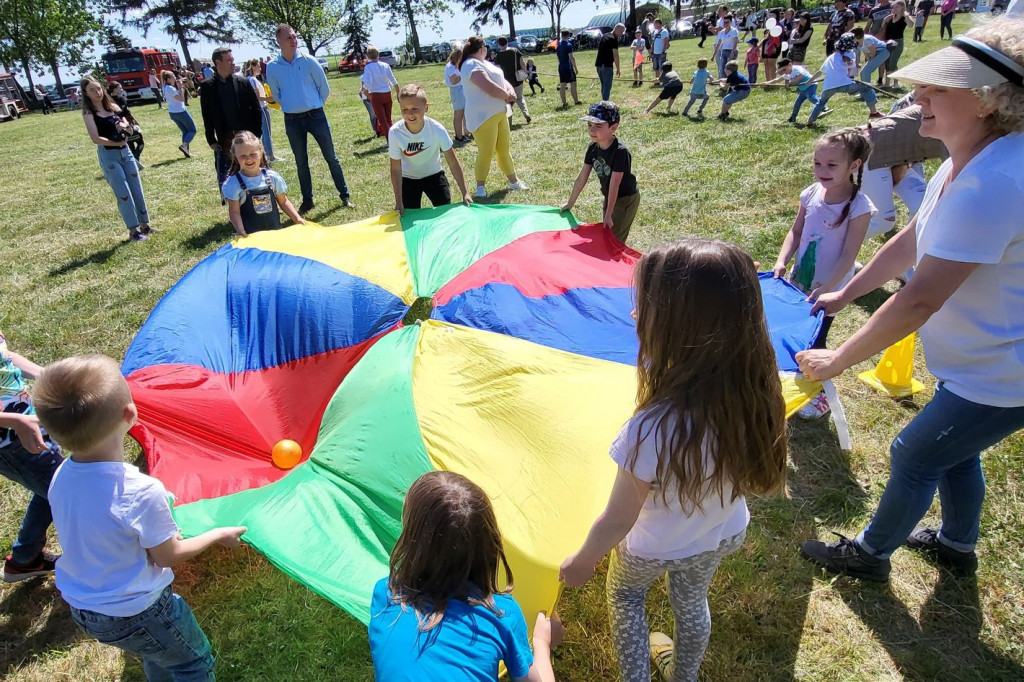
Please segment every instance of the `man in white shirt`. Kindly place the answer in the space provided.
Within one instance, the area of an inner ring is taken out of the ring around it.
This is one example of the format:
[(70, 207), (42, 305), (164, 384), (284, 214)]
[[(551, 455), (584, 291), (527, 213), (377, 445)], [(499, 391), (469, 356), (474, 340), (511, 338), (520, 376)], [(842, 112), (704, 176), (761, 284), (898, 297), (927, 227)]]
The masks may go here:
[(725, 78), (725, 67), (728, 62), (737, 58), (738, 54), (737, 48), (739, 40), (739, 32), (732, 24), (734, 17), (730, 14), (723, 17), (723, 24), (721, 29), (716, 36), (713, 55), (717, 65), (719, 81)]

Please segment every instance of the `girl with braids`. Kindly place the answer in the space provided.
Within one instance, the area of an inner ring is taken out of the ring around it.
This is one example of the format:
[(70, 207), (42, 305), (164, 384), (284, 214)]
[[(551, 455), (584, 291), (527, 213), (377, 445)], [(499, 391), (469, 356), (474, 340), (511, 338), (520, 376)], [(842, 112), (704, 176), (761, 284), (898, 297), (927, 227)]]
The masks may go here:
[[(848, 128), (822, 135), (816, 142), (814, 157), (814, 174), (817, 181), (801, 193), (799, 211), (785, 240), (773, 269), (775, 278), (784, 276), (791, 258), (796, 260), (789, 280), (815, 300), (821, 295), (839, 290), (853, 278), (856, 258), (865, 238), (875, 208), (868, 197), (861, 191), (864, 168), (871, 151), (870, 139), (864, 129)], [(829, 413), (828, 403), (822, 393), (798, 414), (805, 418), (817, 418)], [(812, 347), (818, 349), (823, 348), (834, 317), (826, 315), (819, 335)]]
[(498, 680), (499, 661), (503, 661), (513, 682), (555, 682), (551, 661), (551, 647), (560, 643), (564, 630), (559, 620), (541, 612), (535, 617), (532, 653), (524, 615), (512, 594), (513, 578), (491, 503), (484, 490), (458, 473), (434, 470), (419, 477), (408, 490), (402, 510), (402, 530), (390, 558), (390, 575), (377, 581), (372, 595), (368, 636), (376, 680), (391, 682), (417, 682), (423, 680)]
[[(606, 585), (613, 641), (623, 681), (651, 682), (651, 657), (662, 679), (673, 682), (696, 681), (711, 630), (707, 598), (709, 585), (722, 559), (742, 546), (750, 517), (744, 496), (774, 492), (783, 487), (786, 469), (785, 410), (772, 347), (767, 332), (758, 277), (752, 259), (736, 245), (717, 241), (685, 240), (658, 247), (639, 260), (634, 273), (638, 341), (638, 408), (611, 446), (610, 456), (619, 467), (606, 509), (594, 523), (581, 549), (561, 565), (560, 577), (568, 587), (581, 586), (593, 576), (598, 562), (611, 551)], [(644, 604), (648, 588), (665, 573), (675, 619), (674, 639), (660, 632), (649, 633)]]

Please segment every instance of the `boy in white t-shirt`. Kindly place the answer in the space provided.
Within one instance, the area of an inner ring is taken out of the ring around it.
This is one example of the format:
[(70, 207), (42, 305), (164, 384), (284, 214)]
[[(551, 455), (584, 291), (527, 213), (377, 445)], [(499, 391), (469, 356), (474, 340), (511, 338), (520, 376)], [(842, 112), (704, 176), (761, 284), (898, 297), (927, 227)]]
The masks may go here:
[(237, 547), (246, 527), (216, 528), (191, 539), (183, 539), (171, 515), (168, 492), (160, 482), (124, 462), (124, 437), (139, 417), (127, 384), (114, 360), (98, 355), (73, 357), (50, 365), (41, 371), (33, 392), (39, 422), (73, 453), (55, 473), (47, 493), (63, 553), (56, 566), (56, 585), (70, 606), (72, 618), (83, 631), (101, 642), (140, 656), (148, 680), (168, 679), (214, 680), (214, 661), (208, 640), (185, 601), (172, 591), (173, 568), (215, 544)]
[(392, 126), (389, 133), (390, 176), (395, 198), (395, 210), (402, 215), (406, 208), (420, 209), (424, 193), (434, 207), (451, 204), (451, 194), (447, 178), (441, 166), (441, 154), (445, 157), (462, 194), (462, 200), (467, 205), (473, 202), (467, 190), (463, 170), (453, 147), (453, 142), (444, 126), (426, 115), (429, 107), (426, 94), (421, 85), (409, 84), (402, 88), (398, 96), (402, 119)]
[[(793, 108), (792, 113), (788, 120), (789, 123), (796, 123), (797, 117), (805, 101), (810, 101), (812, 105), (816, 105), (818, 101), (817, 92), (817, 84), (812, 82), (812, 74), (802, 65), (795, 64), (788, 58), (781, 58), (777, 64), (777, 77), (765, 82), (765, 86), (784, 82), (786, 87), (795, 87), (798, 93)], [(819, 113), (819, 118), (833, 112), (830, 108)]]

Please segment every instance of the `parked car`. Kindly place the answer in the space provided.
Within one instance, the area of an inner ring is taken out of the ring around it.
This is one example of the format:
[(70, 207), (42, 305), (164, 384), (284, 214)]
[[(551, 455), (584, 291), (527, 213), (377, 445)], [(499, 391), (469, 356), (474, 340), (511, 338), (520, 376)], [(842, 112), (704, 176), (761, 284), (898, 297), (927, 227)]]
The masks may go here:
[(809, 11), (812, 23), (827, 23), (834, 10), (831, 6), (826, 7), (817, 7)]
[(365, 58), (353, 56), (346, 58), (340, 58), (338, 61), (338, 69), (339, 73), (361, 72), (364, 67), (367, 60)]
[(577, 50), (591, 48), (596, 48), (599, 41), (602, 36), (611, 29), (606, 30), (602, 27), (589, 27), (580, 30), (572, 38), (573, 47)]
[(393, 68), (401, 66), (401, 59), (398, 54), (398, 53), (392, 50), (382, 50), (379, 54), (379, 59)]
[(329, 72), (329, 64), (327, 59), (322, 57), (317, 59), (318, 63), (320, 64), (323, 69), (325, 74)]
[(535, 36), (527, 34), (518, 36), (519, 49), (524, 52), (534, 52), (538, 51), (538, 42), (539, 42)]
[(670, 25), (670, 37), (673, 39), (691, 37), (694, 35), (694, 28), (692, 22), (688, 19), (682, 19), (678, 21), (673, 21)]

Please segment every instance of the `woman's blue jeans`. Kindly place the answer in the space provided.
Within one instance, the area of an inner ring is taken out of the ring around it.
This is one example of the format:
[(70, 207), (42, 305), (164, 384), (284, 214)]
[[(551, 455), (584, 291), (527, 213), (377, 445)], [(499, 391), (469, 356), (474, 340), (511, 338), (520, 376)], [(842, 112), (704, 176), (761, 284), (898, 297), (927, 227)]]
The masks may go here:
[(871, 82), (874, 72), (882, 64), (888, 61), (890, 54), (887, 49), (878, 49), (874, 57), (865, 64), (860, 73), (860, 80), (867, 82)]
[(262, 141), (265, 153), (268, 159), (274, 158), (271, 127), (271, 119), (268, 107), (261, 107), (262, 111)]
[(798, 91), (791, 116), (792, 119), (796, 119), (805, 101), (809, 101), (815, 106), (819, 100), (817, 96), (817, 83)]
[(187, 111), (181, 112), (169, 112), (170, 119), (178, 126), (182, 133), (182, 144), (189, 144), (196, 135), (197, 130), (193, 120)]
[(149, 224), (149, 218), (136, 160), (127, 147), (117, 148), (98, 146), (98, 159), (104, 176), (114, 193), (117, 201), (117, 206), (123, 221), (129, 230), (134, 230), (142, 224)]
[(966, 552), (974, 549), (979, 533), (979, 524), (985, 488), (980, 456), (982, 451), (1024, 427), (1024, 407), (1002, 408), (978, 404), (959, 397), (939, 384), (933, 399), (899, 434), (890, 447), (890, 476), (876, 512), (868, 526), (856, 539), (863, 549), (876, 556), (885, 558), (902, 545), (930, 507), (934, 494), (938, 489), (942, 518), (938, 539), (951, 548)]
[(56, 471), (63, 462), (60, 447), (47, 440), (48, 449), (38, 454), (29, 453), (15, 436), (11, 443), (0, 449), (0, 475), (22, 485), (33, 493), (25, 513), (16, 539), (13, 545), (11, 555), (14, 562), (21, 565), (31, 564), (39, 557), (45, 546), (47, 531), (52, 523), (52, 515), (47, 497), (49, 485)]

